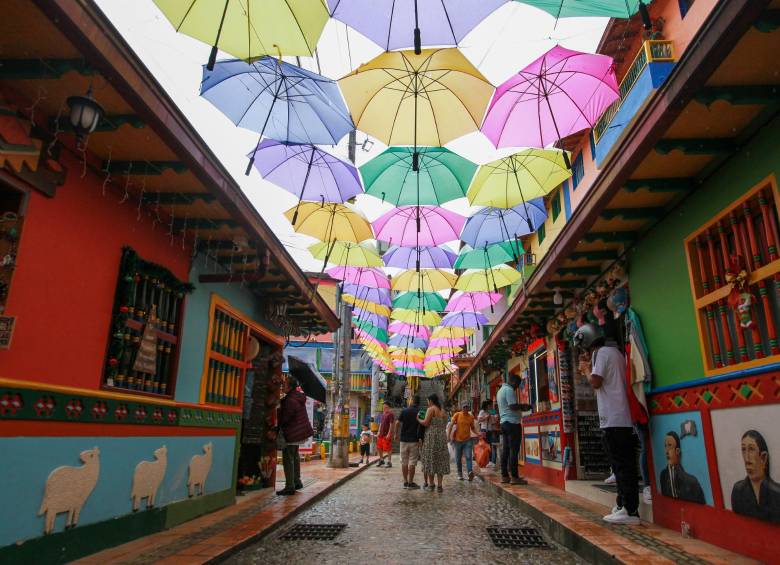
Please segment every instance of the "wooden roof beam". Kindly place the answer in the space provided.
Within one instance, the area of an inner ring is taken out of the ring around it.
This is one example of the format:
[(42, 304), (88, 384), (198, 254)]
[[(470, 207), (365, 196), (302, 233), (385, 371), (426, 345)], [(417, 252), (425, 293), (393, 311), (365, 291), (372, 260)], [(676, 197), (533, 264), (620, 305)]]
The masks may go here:
[(692, 190), (697, 184), (695, 179), (687, 177), (674, 177), (670, 178), (657, 178), (635, 179), (629, 179), (624, 185), (623, 190), (633, 193), (639, 190), (645, 190), (652, 193), (673, 193), (686, 192)]
[(600, 217), (606, 220), (611, 220), (621, 218), (628, 221), (641, 220), (652, 220), (657, 219), (664, 214), (666, 208), (660, 207), (638, 207), (636, 208), (609, 208), (605, 209), (600, 213)]
[(675, 150), (680, 151), (687, 155), (726, 155), (734, 153), (737, 148), (734, 138), (664, 138), (655, 143), (655, 151), (662, 155), (666, 155)]
[(213, 202), (216, 198), (213, 194), (204, 192), (145, 192), (143, 195), (143, 203), (147, 204), (176, 205), (191, 205), (199, 200), (208, 203)]
[(559, 268), (556, 272), (559, 276), (565, 276), (569, 275), (578, 276), (588, 276), (597, 275), (601, 274), (602, 270), (599, 266), (584, 266), (582, 267), (563, 267)]
[(85, 76), (94, 76), (99, 72), (83, 59), (56, 59), (39, 58), (35, 59), (0, 59), (0, 80), (27, 80), (58, 79), (68, 72), (76, 72)]
[(180, 161), (161, 160), (159, 161), (135, 160), (113, 160), (103, 162), (101, 169), (113, 173), (128, 175), (161, 175), (167, 170), (171, 170), (179, 174), (186, 173), (189, 169), (186, 164)]
[(708, 107), (716, 101), (725, 101), (733, 105), (766, 105), (777, 101), (780, 96), (780, 85), (734, 85), (732, 86), (711, 86), (705, 87), (699, 90), (694, 97), (694, 100)]
[(592, 243), (600, 241), (606, 243), (619, 243), (621, 244), (630, 243), (636, 240), (638, 236), (637, 232), (631, 231), (599, 232), (590, 231), (583, 236), (583, 241), (590, 243)]
[(571, 252), (568, 258), (574, 261), (580, 260), (597, 261), (603, 261), (614, 260), (618, 258), (618, 254), (617, 250), (596, 250), (592, 251)]

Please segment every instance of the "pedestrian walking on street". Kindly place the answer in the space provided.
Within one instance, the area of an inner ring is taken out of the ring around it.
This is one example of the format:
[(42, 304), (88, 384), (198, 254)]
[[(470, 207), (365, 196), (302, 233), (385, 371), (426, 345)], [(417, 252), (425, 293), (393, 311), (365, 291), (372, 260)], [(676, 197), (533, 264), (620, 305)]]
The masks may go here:
[(489, 412), (488, 429), (488, 442), (491, 447), (490, 463), (487, 465), (494, 467), (496, 463), (498, 448), (500, 440), (500, 420), (495, 403), (491, 403)]
[(424, 419), (420, 419), (418, 414), (418, 422), (426, 427), (421, 453), (422, 467), (426, 482), (429, 486), (429, 490), (434, 491), (434, 478), (437, 484), (436, 488), (439, 493), (443, 492), (443, 476), (450, 473), (450, 460), (445, 429), (447, 418), (441, 406), (441, 402), (436, 394), (431, 394), (428, 398), (428, 407)]
[[(388, 404), (384, 404), (382, 418), (380, 423), (377, 441), (377, 449), (380, 460), (377, 467), (387, 466), (388, 468), (392, 467), (392, 450), (393, 434), (395, 421), (395, 417)], [(387, 461), (385, 464), (385, 454), (387, 457)]]
[(414, 482), (414, 478), (416, 470), (416, 466), (419, 459), (421, 434), (420, 433), (420, 424), (417, 418), (420, 408), (419, 396), (415, 395), (410, 406), (402, 410), (396, 423), (396, 428), (395, 433), (399, 436), (400, 442), (401, 466), (405, 489), (418, 489), (421, 487)]
[(288, 377), (284, 386), (285, 395), (280, 404), (278, 415), (279, 428), (285, 444), (282, 450), (282, 456), (285, 479), (285, 488), (275, 494), (282, 495), (291, 495), (303, 487), (300, 474), (300, 467), (299, 446), (304, 443), (313, 435), (313, 431), (306, 408), (306, 397), (304, 393), (297, 389), (298, 383), (294, 378)]
[(473, 437), (478, 435), (477, 428), (476, 419), (470, 411), (470, 403), (464, 402), (460, 411), (453, 415), (452, 420), (453, 425), (452, 438), (454, 443), (457, 474), (458, 480), (464, 480), (463, 469), (463, 459), (465, 458), (466, 466), (468, 474), (468, 480), (472, 481), (474, 477), (473, 466)]
[(616, 478), (617, 492), (616, 505), (611, 513), (603, 517), (604, 521), (617, 524), (635, 525), (640, 523), (638, 511), (638, 484), (636, 450), (637, 437), (634, 432), (626, 385), (626, 359), (614, 341), (606, 341), (602, 333), (595, 325), (588, 323), (579, 328), (573, 337), (574, 345), (590, 354), (590, 363), (580, 363), (585, 370), (589, 382), (595, 391), (600, 423), (612, 469)]
[(363, 464), (365, 456), (365, 464), (368, 465), (369, 463), (369, 458), (372, 434), (369, 428), (369, 423), (363, 424), (360, 439), (360, 460), (359, 464)]
[(510, 374), (507, 382), (503, 384), (497, 393), (497, 400), (501, 433), (503, 444), (501, 459), (501, 482), (517, 485), (526, 485), (527, 481), (519, 475), (518, 466), (518, 456), (522, 439), (521, 434), (522, 412), (531, 408), (527, 405), (518, 403), (516, 391), (520, 384), (520, 378), (514, 374)]

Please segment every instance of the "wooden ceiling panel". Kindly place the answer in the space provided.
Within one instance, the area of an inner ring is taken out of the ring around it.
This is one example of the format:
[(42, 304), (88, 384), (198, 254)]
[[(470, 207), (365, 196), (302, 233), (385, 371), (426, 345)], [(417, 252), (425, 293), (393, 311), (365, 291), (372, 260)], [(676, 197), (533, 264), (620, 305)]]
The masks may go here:
[(723, 100), (717, 100), (709, 106), (694, 101), (689, 104), (668, 130), (665, 137), (672, 138), (727, 138), (737, 136), (757, 115), (763, 109), (763, 105), (733, 105)]
[(0, 36), (0, 52), (3, 58), (21, 59), (26, 58), (81, 58), (82, 54), (65, 37), (36, 6), (32, 0), (3, 0), (2, 7), (2, 17), (7, 21), (24, 22), (24, 25), (8, 25), (3, 27), (3, 32)]
[(713, 155), (687, 155), (678, 150), (674, 150), (664, 156), (656, 151), (651, 151), (643, 161), (635, 170), (632, 176), (636, 178), (663, 178), (686, 177), (694, 177), (713, 159)]
[(778, 57), (778, 45), (780, 45), (780, 28), (770, 32), (763, 32), (753, 27), (744, 36), (707, 82), (708, 86), (749, 85), (757, 85), (778, 84), (780, 80), (780, 57)]

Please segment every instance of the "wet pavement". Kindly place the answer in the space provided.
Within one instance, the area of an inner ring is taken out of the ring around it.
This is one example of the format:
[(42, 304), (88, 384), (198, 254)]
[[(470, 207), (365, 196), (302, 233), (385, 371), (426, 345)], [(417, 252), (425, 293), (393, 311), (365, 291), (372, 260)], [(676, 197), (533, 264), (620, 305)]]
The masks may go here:
[[(486, 563), (544, 563), (548, 564), (583, 563), (576, 555), (553, 542), (546, 536), (550, 549), (510, 549), (494, 547), (485, 529), (491, 526), (512, 527), (539, 527), (536, 523), (521, 512), (515, 504), (497, 495), (493, 489), (477, 478), (472, 482), (456, 480), (454, 473), (445, 478), (443, 493), (403, 489), (400, 467), (396, 464), (392, 469), (372, 467), (344, 484), (300, 515), (297, 519), (232, 557), (227, 562), (233, 564), (290, 564), (303, 562), (322, 563), (435, 563), (439, 562)], [(289, 541), (279, 539), (296, 523), (324, 524), (343, 523), (348, 525), (333, 541)]]

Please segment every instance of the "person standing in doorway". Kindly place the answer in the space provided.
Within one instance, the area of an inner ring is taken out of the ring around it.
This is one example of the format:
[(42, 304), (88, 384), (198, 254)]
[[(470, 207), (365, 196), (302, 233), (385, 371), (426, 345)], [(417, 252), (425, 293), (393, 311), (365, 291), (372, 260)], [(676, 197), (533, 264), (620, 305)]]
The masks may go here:
[(416, 470), (416, 466), (419, 459), (420, 441), (420, 425), (417, 418), (420, 411), (419, 400), (419, 396), (415, 395), (410, 406), (402, 410), (396, 423), (395, 435), (399, 434), (400, 443), (401, 467), (405, 489), (418, 489), (421, 487), (414, 482), (414, 478)]
[[(392, 468), (392, 446), (395, 417), (388, 404), (384, 404), (377, 440), (377, 449), (380, 460), (377, 466), (380, 467), (385, 466)], [(387, 456), (387, 462), (385, 462), (385, 456)]]
[(611, 513), (603, 517), (604, 521), (615, 524), (636, 525), (640, 523), (638, 511), (638, 482), (636, 448), (637, 437), (634, 432), (626, 385), (626, 359), (614, 341), (605, 341), (602, 333), (595, 325), (588, 323), (580, 327), (574, 335), (573, 342), (580, 350), (590, 353), (590, 372), (587, 378), (595, 392), (600, 423), (612, 469), (616, 477), (617, 493), (616, 505)]
[(463, 471), (463, 459), (465, 458), (468, 475), (468, 480), (472, 481), (474, 477), (473, 466), (473, 444), (472, 435), (477, 435), (477, 428), (476, 419), (470, 411), (470, 403), (464, 402), (460, 411), (453, 415), (452, 420), (453, 428), (452, 435), (452, 439), (454, 443), (457, 475), (458, 480), (464, 480)]
[(299, 446), (314, 434), (306, 408), (306, 397), (303, 392), (297, 390), (298, 384), (294, 378), (288, 377), (284, 385), (285, 396), (280, 402), (278, 417), (280, 431), (284, 438), (285, 446), (282, 451), (282, 455), (285, 478), (285, 488), (275, 494), (286, 496), (291, 495), (303, 488), (300, 473), (300, 467)]
[(510, 374), (507, 382), (503, 383), (497, 394), (497, 399), (501, 436), (503, 443), (501, 458), (501, 482), (516, 485), (528, 485), (527, 481), (519, 475), (518, 466), (518, 458), (522, 437), (521, 433), (522, 417), (522, 411), (530, 409), (529, 405), (522, 405), (517, 402), (517, 389), (520, 384), (520, 378), (514, 374)]

